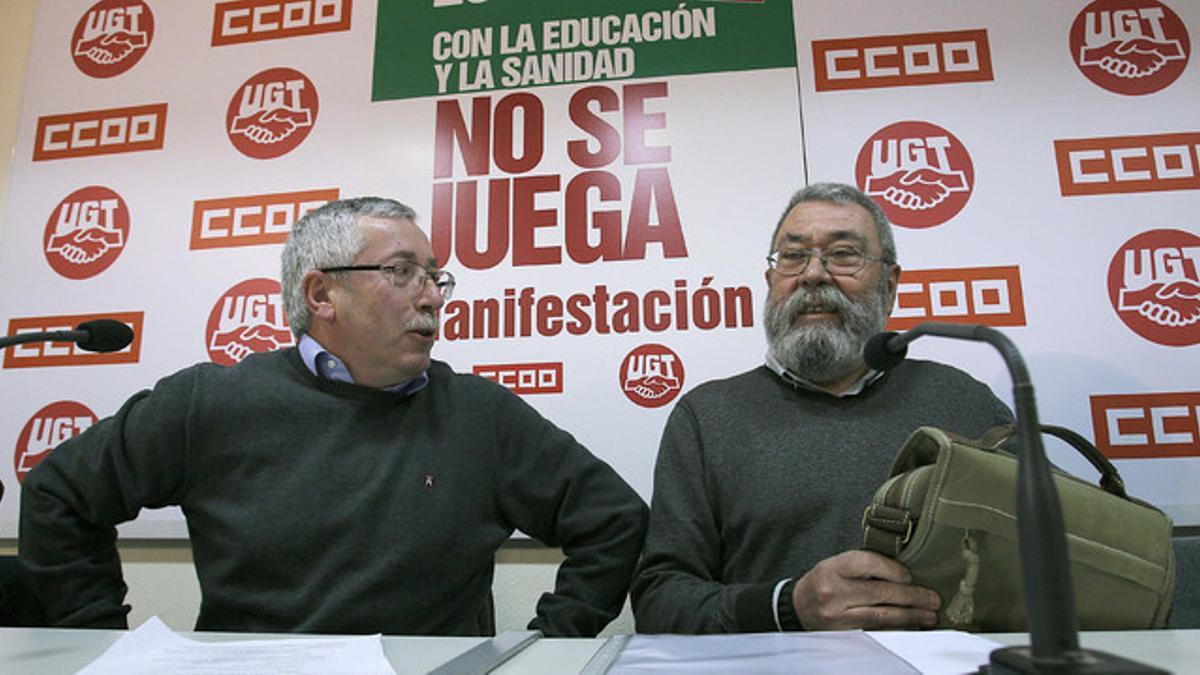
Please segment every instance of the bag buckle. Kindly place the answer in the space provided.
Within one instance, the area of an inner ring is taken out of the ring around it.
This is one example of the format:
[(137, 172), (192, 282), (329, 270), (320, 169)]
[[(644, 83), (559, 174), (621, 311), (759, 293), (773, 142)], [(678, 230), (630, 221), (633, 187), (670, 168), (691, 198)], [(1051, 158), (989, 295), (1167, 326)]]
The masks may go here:
[(870, 504), (864, 510), (860, 526), (865, 531), (868, 526), (876, 527), (898, 535), (903, 531), (899, 541), (900, 546), (907, 544), (911, 539), (914, 528), (914, 521), (907, 510), (901, 509), (880, 504)]

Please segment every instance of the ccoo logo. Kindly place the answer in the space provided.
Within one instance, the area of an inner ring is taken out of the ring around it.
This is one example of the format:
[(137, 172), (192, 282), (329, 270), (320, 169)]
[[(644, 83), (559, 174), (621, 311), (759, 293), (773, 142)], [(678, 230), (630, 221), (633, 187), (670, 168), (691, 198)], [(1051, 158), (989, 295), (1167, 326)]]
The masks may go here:
[(123, 250), (129, 236), (130, 216), (126, 203), (116, 192), (104, 186), (88, 186), (75, 191), (63, 199), (49, 218), (45, 227), (43, 247), (47, 261), (56, 272), (69, 279), (86, 279), (101, 273), (114, 262)]
[(1185, 25), (1171, 9), (1156, 0), (1096, 0), (1082, 10), (1072, 25), (1069, 36), (1071, 55), (1080, 71), (1096, 85), (1114, 93), (1126, 95), (1141, 95), (1157, 92), (1172, 84), (1186, 68), (1190, 53), (1190, 42)]
[(226, 126), (230, 140), (239, 152), (256, 159), (271, 159), (288, 153), (303, 142), (315, 123), (318, 111), (318, 96), (315, 86), (305, 75), (291, 68), (278, 67), (260, 72), (245, 82), (234, 95), (227, 109)]
[(206, 346), (210, 359), (215, 363), (228, 366), (235, 365), (251, 353), (266, 352), (295, 344), (283, 308), (280, 283), (272, 279), (256, 278), (243, 281), (230, 288), (215, 304), (208, 318), (206, 332)]
[(655, 408), (663, 406), (674, 400), (682, 389), (684, 381), (684, 370), (682, 362), (676, 353), (664, 345), (651, 343), (639, 346), (631, 351), (621, 363), (619, 377), (622, 391), (630, 401), (642, 407)]
[(132, 68), (148, 50), (154, 31), (154, 17), (148, 6), (141, 0), (102, 0), (95, 4), (82, 16), (77, 24), (71, 39), (71, 53), (76, 65), (84, 74), (96, 78), (107, 78), (119, 75)]
[(1111, 302), (1120, 319), (1133, 331), (1149, 341), (1168, 346), (1188, 346), (1200, 343), (1200, 237), (1187, 231), (1160, 229), (1141, 233), (1124, 244), (1117, 252), (1110, 264), (1108, 275), (1108, 288)]
[(974, 185), (973, 163), (964, 145), (949, 131), (930, 123), (918, 121), (905, 121), (892, 124), (876, 132), (864, 145), (858, 155), (855, 170), (858, 187), (878, 201), (891, 222), (896, 225), (913, 228), (927, 228), (943, 224), (958, 214), (968, 201)]
[(45, 406), (34, 414), (23, 427), (18, 438), (14, 454), (14, 469), (19, 483), (22, 483), (26, 475), (49, 454), (51, 450), (68, 439), (77, 435), (95, 423), (98, 418), (89, 408), (75, 401), (59, 401)]

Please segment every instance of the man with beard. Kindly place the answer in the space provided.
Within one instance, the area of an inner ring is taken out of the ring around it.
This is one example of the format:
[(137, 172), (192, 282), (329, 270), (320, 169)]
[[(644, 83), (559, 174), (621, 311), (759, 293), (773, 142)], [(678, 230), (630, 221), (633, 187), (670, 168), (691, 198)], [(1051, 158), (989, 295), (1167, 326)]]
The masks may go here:
[(897, 561), (858, 548), (861, 515), (906, 437), (919, 426), (933, 425), (973, 437), (1012, 419), (1009, 411), (986, 386), (950, 366), (910, 359), (885, 373), (871, 371), (861, 356), (866, 340), (884, 327), (894, 300), (900, 271), (890, 226), (879, 206), (849, 185), (825, 183), (802, 188), (790, 201), (771, 238), (764, 321), (769, 345), (764, 365), (734, 377), (702, 384), (681, 399), (668, 420), (658, 451), (648, 541), (631, 591), (638, 632), (709, 633), (935, 626), (941, 600), (934, 591), (912, 585), (909, 572)]
[(647, 507), (616, 473), (507, 389), (475, 375), (461, 375), (429, 357), (438, 329), (438, 314), (456, 281), (440, 267), (410, 208), (388, 199), (362, 198), (330, 203), (305, 215), (293, 228), (282, 255), (282, 293), (298, 347), (248, 356), (232, 369), (205, 363), (180, 371), (130, 399), (119, 412), (58, 447), (28, 475), (22, 493), (20, 553), (33, 576), (49, 622), (59, 626), (125, 627), (127, 610), (114, 526), (137, 516), (141, 507), (181, 506), (187, 519), (202, 601), (196, 628), (207, 630), (473, 635), (494, 634), (491, 592), (495, 554), (516, 528), (566, 552), (553, 592), (542, 594), (529, 627), (557, 636), (593, 636), (620, 613), (644, 535)]

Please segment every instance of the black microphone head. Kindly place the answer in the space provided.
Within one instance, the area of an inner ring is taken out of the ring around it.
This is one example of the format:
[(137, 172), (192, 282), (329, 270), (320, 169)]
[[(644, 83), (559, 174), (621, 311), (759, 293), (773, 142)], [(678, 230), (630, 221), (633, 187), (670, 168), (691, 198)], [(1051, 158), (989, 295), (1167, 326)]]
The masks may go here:
[(893, 331), (885, 331), (876, 334), (869, 339), (864, 347), (863, 356), (866, 363), (875, 370), (886, 370), (891, 368), (903, 361), (907, 353), (907, 344), (902, 345), (897, 349), (888, 343), (899, 334)]
[(133, 330), (123, 322), (111, 319), (99, 319), (81, 323), (75, 330), (86, 332), (87, 336), (76, 341), (81, 349), (98, 352), (112, 352), (121, 350), (132, 342), (134, 335)]

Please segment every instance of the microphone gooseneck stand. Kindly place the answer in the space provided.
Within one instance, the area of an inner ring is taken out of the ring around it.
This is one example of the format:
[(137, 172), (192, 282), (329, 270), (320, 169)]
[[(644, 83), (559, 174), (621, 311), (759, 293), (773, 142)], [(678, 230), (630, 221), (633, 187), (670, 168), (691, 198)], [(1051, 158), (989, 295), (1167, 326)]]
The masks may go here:
[(1033, 386), (1023, 359), (1014, 344), (1003, 334), (987, 326), (930, 322), (917, 326), (903, 334), (882, 333), (872, 338), (865, 351), (868, 363), (877, 368), (893, 366), (904, 358), (908, 343), (923, 335), (934, 335), (989, 343), (999, 351), (1012, 377), (1017, 430), (1021, 445), (1019, 453), (1016, 504), (1018, 538), (1027, 621), (1032, 645), (999, 648), (991, 653), (990, 663), (980, 667), (980, 672), (989, 675), (1008, 675), (1014, 673), (1119, 673), (1131, 675), (1166, 672), (1105, 652), (1081, 649), (1078, 640), (1078, 625), (1061, 504), (1051, 474), (1040, 433)]

